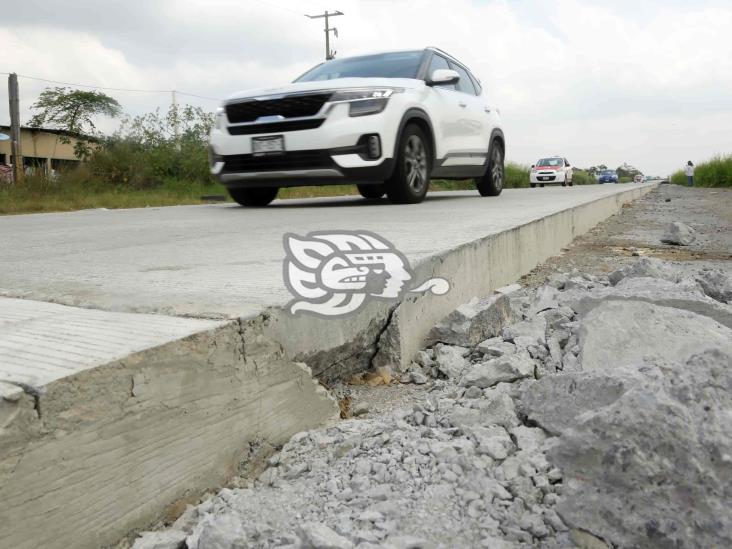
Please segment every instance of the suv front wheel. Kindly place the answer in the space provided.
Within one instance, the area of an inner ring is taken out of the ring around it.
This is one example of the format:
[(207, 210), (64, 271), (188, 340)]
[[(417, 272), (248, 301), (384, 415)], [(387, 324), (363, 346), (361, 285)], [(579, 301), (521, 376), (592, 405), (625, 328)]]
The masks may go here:
[(386, 183), (386, 192), (391, 202), (399, 204), (412, 204), (422, 202), (427, 192), (430, 178), (431, 166), (431, 154), (430, 147), (422, 129), (414, 124), (408, 124), (400, 138), (394, 171), (391, 177)]
[(503, 149), (499, 142), (494, 141), (491, 146), (489, 152), (488, 166), (485, 175), (477, 180), (477, 187), (481, 196), (499, 196), (503, 188), (505, 175), (504, 170), (504, 162)]
[(274, 187), (266, 187), (264, 188), (233, 188), (228, 190), (230, 195), (234, 201), (243, 206), (248, 207), (262, 207), (267, 205), (275, 199), (280, 188)]

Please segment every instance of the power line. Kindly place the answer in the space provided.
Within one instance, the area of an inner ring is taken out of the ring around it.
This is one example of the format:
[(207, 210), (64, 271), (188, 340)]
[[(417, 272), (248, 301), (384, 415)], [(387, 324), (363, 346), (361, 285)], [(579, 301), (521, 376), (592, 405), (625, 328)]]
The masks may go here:
[[(18, 77), (36, 81), (71, 86), (101, 90), (127, 92), (146, 93), (170, 93), (174, 90), (141, 89), (110, 87), (59, 81), (43, 78), (18, 74)], [(175, 90), (176, 92), (182, 95), (194, 97), (206, 100), (216, 101), (220, 101), (220, 99)], [(9, 76), (12, 73), (0, 72), (0, 74)]]

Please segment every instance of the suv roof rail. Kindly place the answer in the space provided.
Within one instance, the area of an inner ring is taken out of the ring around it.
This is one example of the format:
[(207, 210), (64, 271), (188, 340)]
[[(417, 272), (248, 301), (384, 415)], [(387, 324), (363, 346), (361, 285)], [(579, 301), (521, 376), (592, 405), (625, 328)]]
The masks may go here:
[(436, 52), (438, 52), (446, 56), (462, 65), (463, 63), (461, 62), (456, 58), (447, 52), (437, 47), (432, 46), (428, 46), (426, 49), (432, 50)]

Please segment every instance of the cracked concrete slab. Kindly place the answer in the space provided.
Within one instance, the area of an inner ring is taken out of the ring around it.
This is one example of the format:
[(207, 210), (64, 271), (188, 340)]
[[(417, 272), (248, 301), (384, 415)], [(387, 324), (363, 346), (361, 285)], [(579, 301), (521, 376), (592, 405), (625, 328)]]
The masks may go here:
[[(314, 378), (308, 366), (287, 359), (280, 345), (264, 336), (259, 321), (218, 322), (124, 313), (110, 313), (28, 302), (6, 310), (4, 330), (0, 330), (0, 378), (13, 377), (14, 381), (0, 383), (0, 545), (17, 548), (54, 547), (95, 547), (114, 542), (129, 531), (148, 523), (173, 503), (222, 484), (236, 472), (249, 444), (262, 439), (279, 446), (296, 433), (337, 419), (338, 404)], [(35, 338), (37, 345), (24, 354), (17, 350), (19, 330), (8, 329), (8, 324), (52, 328), (55, 321), (62, 337)], [(22, 366), (29, 366), (25, 381), (19, 381)], [(45, 367), (30, 369), (33, 357)], [(41, 311), (35, 316), (28, 311), (36, 304)], [(107, 349), (106, 359), (100, 356), (102, 346)]]
[(224, 322), (157, 315), (118, 313), (72, 307), (29, 300), (0, 297), (0, 380), (12, 383), (40, 387), (66, 376), (125, 357), (136, 352), (221, 326)]

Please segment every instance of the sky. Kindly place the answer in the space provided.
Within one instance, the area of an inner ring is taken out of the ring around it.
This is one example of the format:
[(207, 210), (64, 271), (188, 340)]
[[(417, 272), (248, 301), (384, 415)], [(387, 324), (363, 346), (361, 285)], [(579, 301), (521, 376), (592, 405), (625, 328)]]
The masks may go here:
[[(215, 110), (218, 100), (238, 90), (285, 84), (322, 60), (325, 51), (322, 21), (303, 16), (338, 9), (346, 15), (331, 20), (339, 35), (332, 45), (339, 57), (374, 51), (439, 46), (465, 63), (481, 80), (492, 104), (500, 110), (506, 135), (508, 160), (530, 165), (543, 156), (561, 154), (578, 168), (604, 164), (614, 168), (626, 162), (651, 175), (667, 175), (690, 159), (698, 162), (718, 154), (732, 154), (732, 3), (728, 0), (270, 0), (0, 0), (0, 71), (72, 83), (119, 88), (163, 91), (155, 93), (108, 91), (132, 115), (170, 106), (172, 89), (179, 90), (178, 101)], [(20, 77), (21, 122), (30, 119), (30, 107), (47, 83)], [(8, 124), (7, 86), (0, 85), (0, 124)], [(100, 120), (99, 127), (111, 132), (115, 121)], [(207, 98), (186, 96), (182, 91)]]

